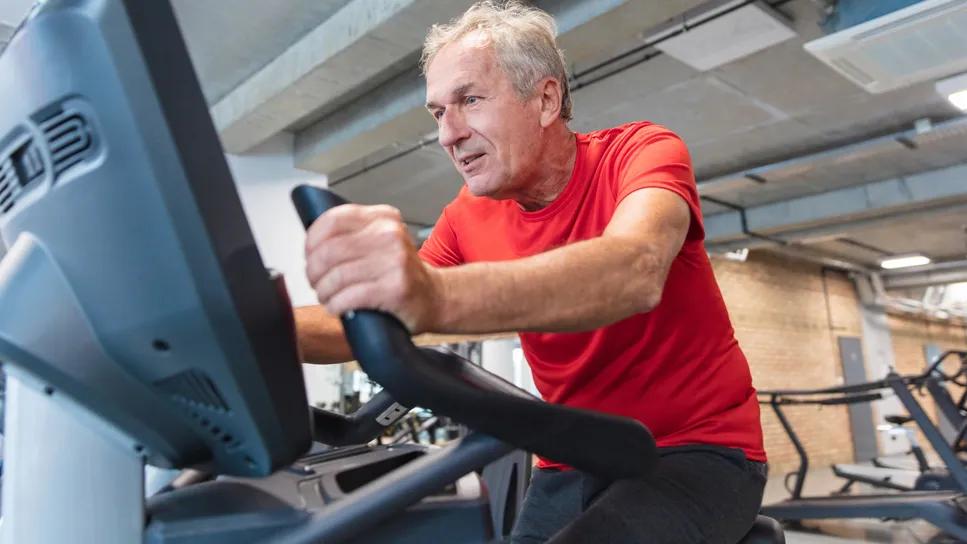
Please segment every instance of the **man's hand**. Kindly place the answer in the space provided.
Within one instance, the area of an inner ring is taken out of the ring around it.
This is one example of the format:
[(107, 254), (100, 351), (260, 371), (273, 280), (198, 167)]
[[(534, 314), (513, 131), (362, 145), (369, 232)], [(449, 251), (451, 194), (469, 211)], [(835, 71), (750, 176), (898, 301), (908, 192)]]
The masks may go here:
[(306, 246), (306, 274), (320, 301), (332, 315), (340, 315), (350, 310), (373, 309), (388, 312), (400, 319), (413, 335), (432, 330), (439, 309), (443, 290), (439, 272), (421, 261), (404, 225), (399, 210), (389, 206), (365, 206), (348, 204), (334, 208), (320, 216), (307, 231)]

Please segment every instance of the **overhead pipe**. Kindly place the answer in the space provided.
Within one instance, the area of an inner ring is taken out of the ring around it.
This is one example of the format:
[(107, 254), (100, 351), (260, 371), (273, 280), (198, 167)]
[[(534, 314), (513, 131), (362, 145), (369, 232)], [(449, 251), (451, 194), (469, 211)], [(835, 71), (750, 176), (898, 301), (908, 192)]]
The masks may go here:
[(927, 287), (962, 282), (967, 282), (967, 259), (954, 261), (948, 261), (915, 268), (882, 272), (881, 275), (885, 290)]

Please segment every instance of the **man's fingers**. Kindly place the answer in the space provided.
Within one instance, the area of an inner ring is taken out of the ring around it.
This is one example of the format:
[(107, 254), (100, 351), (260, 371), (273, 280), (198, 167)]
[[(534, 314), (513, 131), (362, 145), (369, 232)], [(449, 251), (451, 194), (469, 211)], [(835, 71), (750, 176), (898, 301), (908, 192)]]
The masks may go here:
[(374, 294), (378, 284), (371, 282), (366, 282), (353, 285), (341, 291), (329, 299), (324, 305), (329, 312), (335, 315), (341, 315), (351, 310), (364, 309), (381, 309), (376, 306), (375, 301), (377, 297)]
[(369, 224), (379, 219), (387, 219), (402, 223), (401, 212), (392, 206), (385, 205), (367, 206), (352, 204), (346, 204), (330, 209), (319, 217), (310, 227), (307, 231), (305, 250), (309, 252), (329, 239), (363, 229)]
[(391, 265), (383, 260), (363, 259), (346, 262), (324, 272), (320, 279), (312, 284), (320, 302), (325, 303), (332, 297), (354, 285), (362, 283), (378, 283), (382, 277), (386, 276)]
[(412, 244), (405, 226), (398, 221), (384, 216), (367, 223), (359, 229), (326, 239), (313, 248), (306, 254), (306, 275), (313, 286), (331, 269), (350, 261), (371, 257), (375, 259), (390, 259)]

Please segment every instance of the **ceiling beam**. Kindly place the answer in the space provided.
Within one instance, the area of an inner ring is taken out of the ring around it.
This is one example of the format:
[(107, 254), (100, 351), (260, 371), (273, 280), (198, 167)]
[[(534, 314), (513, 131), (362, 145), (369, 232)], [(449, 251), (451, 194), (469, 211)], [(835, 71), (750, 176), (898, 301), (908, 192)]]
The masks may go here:
[(370, 80), (392, 70), (418, 52), (428, 26), (455, 16), (469, 5), (471, 1), (431, 0), (353, 0), (228, 94), (210, 109), (225, 150), (230, 153), (243, 153), (345, 95)]
[(294, 154), (294, 163), (297, 168), (329, 174), (342, 166), (372, 154), (379, 150), (396, 142), (419, 141), (436, 128), (435, 123), (424, 107), (426, 95), (423, 78), (418, 69), (413, 68), (348, 106), (296, 134)]
[(897, 289), (916, 288), (934, 286), (963, 282), (967, 282), (967, 260), (959, 260), (933, 264), (909, 270), (900, 270), (880, 273), (885, 289)]
[(816, 167), (820, 165), (841, 163), (849, 159), (860, 160), (887, 150), (909, 149), (910, 142), (916, 142), (918, 137), (925, 133), (934, 139), (950, 135), (962, 134), (967, 128), (967, 116), (960, 116), (931, 126), (925, 131), (914, 128), (800, 156), (777, 162), (747, 168), (727, 174), (699, 181), (698, 185), (699, 193), (704, 197), (727, 197), (737, 191), (754, 187), (769, 182), (776, 172), (783, 172), (786, 177), (789, 172)]
[(927, 215), (954, 208), (967, 210), (967, 163), (955, 166), (826, 192), (713, 215), (706, 218), (706, 243), (711, 251), (727, 251), (742, 247), (762, 247), (784, 242), (800, 242), (834, 236), (858, 227), (895, 220), (899, 217), (921, 214)]

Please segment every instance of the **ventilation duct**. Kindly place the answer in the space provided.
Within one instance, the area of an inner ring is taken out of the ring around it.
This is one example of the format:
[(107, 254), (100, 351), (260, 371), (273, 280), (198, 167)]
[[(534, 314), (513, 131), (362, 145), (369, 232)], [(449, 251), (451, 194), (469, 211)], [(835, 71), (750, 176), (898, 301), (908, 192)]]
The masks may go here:
[[(881, 93), (967, 70), (967, 3), (963, 0), (924, 0), (805, 44), (804, 49), (870, 93)], [(887, 5), (894, 5), (898, 2), (882, 2)]]

